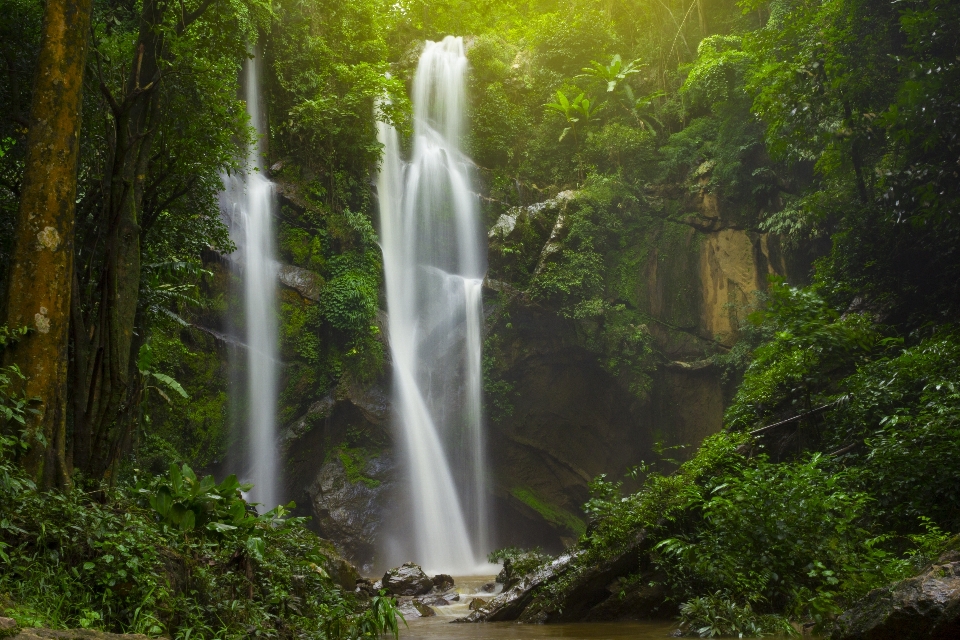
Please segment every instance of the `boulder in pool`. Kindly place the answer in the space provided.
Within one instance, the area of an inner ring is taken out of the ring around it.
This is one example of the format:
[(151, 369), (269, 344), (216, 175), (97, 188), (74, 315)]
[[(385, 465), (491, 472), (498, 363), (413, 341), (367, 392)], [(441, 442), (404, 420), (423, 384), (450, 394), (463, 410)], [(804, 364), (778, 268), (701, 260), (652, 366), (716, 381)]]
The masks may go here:
[(429, 606), (415, 598), (408, 596), (398, 598), (397, 607), (405, 619), (414, 619), (422, 617), (431, 617), (436, 616), (436, 612)]
[(468, 607), (470, 611), (477, 611), (481, 610), (484, 606), (488, 604), (487, 600), (480, 598), (475, 598), (469, 603)]
[(438, 574), (432, 578), (433, 585), (439, 591), (445, 591), (455, 586), (453, 577), (447, 574)]
[(416, 597), (415, 600), (431, 607), (439, 607), (448, 606), (460, 600), (460, 595), (455, 592), (446, 592), (448, 593), (436, 594), (430, 594), (423, 596)]
[(413, 563), (406, 563), (398, 567), (390, 570), (385, 573), (382, 580), (382, 586), (389, 594), (397, 596), (411, 596), (422, 595), (430, 592), (434, 585), (433, 580), (424, 573), (420, 566)]

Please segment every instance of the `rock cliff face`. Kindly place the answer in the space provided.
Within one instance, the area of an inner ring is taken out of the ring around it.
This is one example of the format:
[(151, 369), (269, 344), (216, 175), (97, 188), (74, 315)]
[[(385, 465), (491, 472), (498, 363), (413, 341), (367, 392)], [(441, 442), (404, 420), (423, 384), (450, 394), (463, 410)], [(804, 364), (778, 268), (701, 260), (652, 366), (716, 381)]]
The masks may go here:
[(617, 256), (619, 302), (642, 318), (656, 354), (648, 388), (639, 394), (627, 382), (604, 367), (582, 323), (537, 303), (530, 296), (495, 278), (509, 269), (502, 246), (514, 247), (535, 237), (546, 238), (534, 273), (557, 254), (563, 228), (568, 225), (568, 208), (579, 196), (567, 191), (551, 201), (503, 214), (491, 230), (491, 273), (487, 282), (488, 344), (495, 344), (499, 376), (512, 388), (512, 412), (491, 419), (492, 461), (501, 522), (513, 522), (511, 530), (501, 530), (500, 544), (538, 545), (556, 551), (576, 537), (584, 525), (581, 506), (588, 497), (588, 481), (602, 472), (615, 479), (641, 460), (652, 461), (654, 443), (693, 446), (721, 428), (723, 411), (733, 387), (711, 357), (727, 352), (737, 340), (739, 327), (771, 275), (787, 275), (787, 263), (776, 236), (746, 230), (723, 217), (721, 204), (711, 194), (700, 194), (686, 203), (697, 208), (694, 214), (648, 218)]
[(365, 573), (372, 571), (376, 548), (382, 526), (390, 510), (391, 491), (395, 483), (396, 469), (390, 449), (388, 428), (389, 408), (388, 397), (381, 383), (367, 386), (343, 385), (313, 405), (287, 428), (282, 441), (287, 498), (295, 500), (298, 506), (297, 515), (309, 516), (313, 527), (319, 535), (333, 542), (339, 552), (352, 561)]

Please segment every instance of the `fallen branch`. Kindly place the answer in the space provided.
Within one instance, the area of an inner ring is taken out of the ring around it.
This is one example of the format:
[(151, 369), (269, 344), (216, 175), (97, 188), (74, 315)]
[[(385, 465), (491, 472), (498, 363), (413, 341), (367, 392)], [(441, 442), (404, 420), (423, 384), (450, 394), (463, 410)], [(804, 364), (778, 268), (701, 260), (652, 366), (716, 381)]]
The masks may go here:
[(842, 396), (842, 397), (830, 403), (817, 407), (806, 412), (770, 425), (765, 426), (749, 432), (752, 436), (802, 419), (809, 416), (820, 412), (824, 410), (847, 401), (849, 396)]

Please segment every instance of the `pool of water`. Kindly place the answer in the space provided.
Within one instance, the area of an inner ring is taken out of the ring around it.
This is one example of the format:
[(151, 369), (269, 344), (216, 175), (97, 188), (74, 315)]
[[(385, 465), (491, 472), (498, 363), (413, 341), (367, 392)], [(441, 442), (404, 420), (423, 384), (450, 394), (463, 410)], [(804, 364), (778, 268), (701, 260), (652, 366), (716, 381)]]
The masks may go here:
[(401, 640), (467, 639), (478, 640), (496, 639), (501, 640), (546, 640), (555, 638), (593, 640), (662, 640), (668, 638), (678, 626), (671, 623), (579, 623), (540, 625), (509, 623), (483, 623), (461, 624), (451, 623), (445, 615), (409, 621), (409, 627), (405, 629), (401, 626)]
[(548, 625), (520, 624), (511, 622), (489, 623), (453, 623), (455, 619), (468, 615), (470, 602), (476, 598), (488, 599), (501, 590), (499, 584), (493, 593), (483, 591), (482, 586), (493, 581), (494, 576), (470, 576), (466, 577), (455, 577), (455, 587), (460, 596), (460, 601), (448, 606), (434, 608), (436, 616), (408, 620), (406, 629), (401, 624), (401, 640), (471, 639), (476, 640), (548, 640), (556, 638), (592, 640), (661, 640), (669, 637), (678, 628), (675, 622), (588, 623), (552, 624)]

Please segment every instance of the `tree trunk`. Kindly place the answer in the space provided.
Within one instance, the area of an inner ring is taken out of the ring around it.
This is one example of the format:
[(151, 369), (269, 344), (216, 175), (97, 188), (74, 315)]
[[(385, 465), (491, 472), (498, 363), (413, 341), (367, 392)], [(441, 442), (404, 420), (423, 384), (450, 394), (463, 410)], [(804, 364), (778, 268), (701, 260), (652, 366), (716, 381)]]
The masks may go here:
[(6, 354), (6, 362), (18, 365), (27, 376), (25, 393), (40, 400), (38, 414), (29, 417), (28, 431), (29, 447), (24, 460), (25, 469), (44, 487), (69, 486), (70, 474), (65, 460), (68, 342), (74, 255), (74, 237), (81, 99), (92, 4), (92, 0), (47, 0), (29, 122), (26, 156), (14, 248), (8, 282), (5, 323), (11, 327), (28, 326), (35, 330)]
[[(141, 27), (123, 96), (117, 99), (103, 86), (104, 98), (110, 105), (112, 120), (110, 161), (103, 187), (104, 258), (96, 290), (96, 298), (74, 306), (74, 386), (73, 393), (74, 435), (72, 457), (75, 465), (90, 477), (112, 480), (118, 461), (129, 447), (136, 424), (134, 406), (140, 394), (136, 357), (143, 338), (135, 336), (138, 320), (141, 273), (141, 230), (145, 185), (154, 155), (153, 144), (160, 126), (162, 65), (170, 62), (169, 48), (161, 26), (168, 4), (157, 0), (145, 0), (141, 14)], [(208, 8), (211, 1), (205, 0), (195, 12), (183, 17), (179, 31), (184, 30)]]

